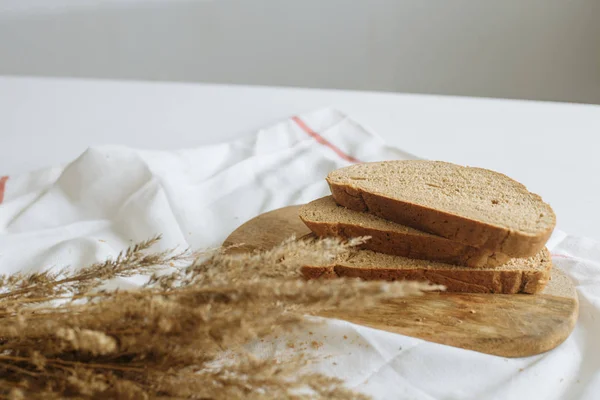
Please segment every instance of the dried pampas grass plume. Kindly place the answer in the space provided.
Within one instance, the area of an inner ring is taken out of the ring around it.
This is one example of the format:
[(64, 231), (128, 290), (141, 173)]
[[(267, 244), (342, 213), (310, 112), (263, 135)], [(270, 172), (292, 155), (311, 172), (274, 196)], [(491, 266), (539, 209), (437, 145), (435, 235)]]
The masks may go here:
[[(0, 398), (18, 399), (109, 398), (134, 399), (175, 398), (222, 399), (260, 399), (305, 398), (340, 399), (365, 397), (346, 388), (340, 380), (305, 370), (305, 358), (300, 354), (287, 360), (258, 359), (245, 351), (243, 345), (254, 339), (285, 330), (299, 329), (308, 322), (303, 316), (331, 307), (353, 309), (366, 307), (383, 299), (419, 294), (429, 287), (415, 283), (362, 282), (358, 280), (304, 281), (298, 273), (301, 266), (323, 264), (349, 251), (356, 242), (343, 243), (335, 239), (308, 241), (287, 240), (272, 250), (250, 254), (228, 254), (222, 249), (192, 257), (189, 252), (148, 252), (149, 248), (158, 241), (157, 237), (131, 247), (114, 259), (76, 270), (0, 276)], [(152, 273), (149, 283), (137, 291), (103, 291), (98, 289), (109, 279)], [(228, 354), (227, 362), (223, 362), (223, 354)]]

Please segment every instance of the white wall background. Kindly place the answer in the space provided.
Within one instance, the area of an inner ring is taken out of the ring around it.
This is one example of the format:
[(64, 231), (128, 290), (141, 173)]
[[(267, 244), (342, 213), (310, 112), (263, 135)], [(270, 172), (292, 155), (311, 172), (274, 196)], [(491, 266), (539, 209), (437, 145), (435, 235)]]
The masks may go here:
[(0, 0), (0, 74), (83, 77), (122, 79), (236, 83), (409, 92), (600, 103), (600, 0), (280, 0), (154, 0)]

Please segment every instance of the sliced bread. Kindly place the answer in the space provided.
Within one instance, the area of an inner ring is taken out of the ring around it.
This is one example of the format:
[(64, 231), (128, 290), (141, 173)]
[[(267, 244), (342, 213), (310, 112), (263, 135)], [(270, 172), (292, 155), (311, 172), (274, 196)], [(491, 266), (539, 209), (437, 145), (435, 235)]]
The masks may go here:
[(366, 211), (380, 217), (474, 247), (486, 249), (513, 257), (527, 257), (537, 254), (544, 246), (555, 226), (555, 213), (538, 195), (529, 192), (526, 187), (502, 174), (479, 168), (465, 167), (449, 163), (419, 160), (405, 161), (392, 161), (358, 164), (331, 172), (327, 178), (333, 197), (338, 204), (356, 211)]
[(330, 195), (311, 202), (301, 207), (299, 214), (300, 218), (312, 232), (321, 237), (334, 236), (345, 238), (368, 236), (372, 237), (361, 248), (383, 253), (418, 259), (424, 259), (477, 268), (497, 266), (508, 261), (509, 257), (504, 254), (485, 249), (480, 249), (449, 240), (442, 237), (423, 232), (416, 229), (385, 220), (368, 213), (355, 211), (338, 205)]
[(549, 252), (545, 248), (533, 257), (521, 259), (512, 259), (507, 263), (495, 268), (467, 268), (442, 263), (419, 260), (373, 252), (369, 250), (358, 250), (346, 258), (337, 260), (326, 266), (304, 266), (301, 271), (307, 279), (346, 277), (356, 277), (368, 280), (408, 280), (425, 281), (446, 286), (446, 291), (451, 292), (486, 293), (496, 293), (507, 294), (526, 293), (531, 294), (541, 292), (550, 278), (552, 264)]

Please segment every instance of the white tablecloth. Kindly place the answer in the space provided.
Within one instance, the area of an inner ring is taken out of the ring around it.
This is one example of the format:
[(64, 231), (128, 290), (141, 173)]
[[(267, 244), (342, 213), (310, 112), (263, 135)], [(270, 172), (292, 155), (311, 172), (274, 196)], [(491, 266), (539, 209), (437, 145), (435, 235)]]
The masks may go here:
[[(263, 212), (288, 205), (304, 203), (329, 193), (324, 178), (329, 171), (359, 161), (415, 158), (405, 152), (385, 145), (380, 138), (338, 111), (328, 109), (290, 119), (232, 142), (172, 152), (149, 151), (120, 147), (91, 148), (69, 164), (26, 174), (0, 178), (0, 274), (67, 266), (79, 267), (115, 255), (130, 244), (161, 232), (163, 239), (157, 248), (190, 247), (196, 249), (218, 246), (229, 233), (242, 223)], [(305, 349), (316, 357), (310, 368), (344, 378), (350, 386), (382, 399), (505, 399), (510, 398), (549, 399), (572, 398), (597, 399), (600, 392), (600, 287), (600, 243), (556, 231), (549, 243), (555, 262), (575, 280), (580, 298), (580, 317), (573, 334), (557, 349), (542, 355), (519, 359), (507, 359), (431, 343), (421, 340), (362, 327), (341, 321), (331, 321), (303, 336), (258, 343), (255, 350), (265, 355), (294, 351), (289, 345)], [(119, 279), (112, 284), (130, 288), (140, 283), (139, 278)]]

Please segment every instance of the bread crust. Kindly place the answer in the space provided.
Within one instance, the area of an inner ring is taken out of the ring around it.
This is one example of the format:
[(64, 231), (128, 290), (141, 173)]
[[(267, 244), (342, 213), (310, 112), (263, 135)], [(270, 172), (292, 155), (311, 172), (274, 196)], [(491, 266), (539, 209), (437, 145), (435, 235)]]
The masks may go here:
[(368, 212), (385, 219), (446, 238), (450, 240), (481, 249), (486, 249), (494, 253), (501, 253), (511, 257), (528, 257), (536, 254), (542, 249), (552, 233), (554, 226), (550, 226), (545, 230), (533, 235), (485, 223), (424, 206), (411, 203), (364, 191), (357, 187), (333, 182), (328, 177), (327, 181), (333, 197), (338, 204), (356, 211)]
[(545, 255), (542, 268), (534, 270), (529, 269), (517, 270), (447, 268), (443, 269), (425, 268), (398, 268), (360, 267), (345, 265), (343, 261), (326, 266), (306, 266), (301, 269), (303, 276), (308, 279), (329, 279), (341, 277), (352, 277), (367, 280), (385, 280), (389, 281), (402, 280), (427, 281), (436, 284), (444, 285), (447, 292), (480, 293), (513, 294), (533, 294), (541, 292), (549, 281), (552, 263), (548, 252), (545, 248)]
[(382, 253), (418, 259), (422, 259), (475, 268), (481, 268), (498, 266), (508, 261), (510, 257), (504, 254), (485, 249), (480, 249), (449, 240), (442, 237), (430, 235), (417, 235), (406, 232), (388, 231), (345, 223), (329, 223), (312, 221), (301, 214), (300, 217), (307, 227), (319, 237), (329, 237), (333, 236), (350, 239), (354, 237), (371, 236), (360, 248)]

